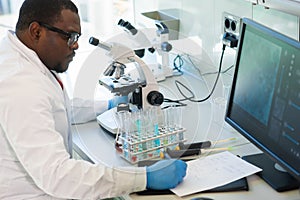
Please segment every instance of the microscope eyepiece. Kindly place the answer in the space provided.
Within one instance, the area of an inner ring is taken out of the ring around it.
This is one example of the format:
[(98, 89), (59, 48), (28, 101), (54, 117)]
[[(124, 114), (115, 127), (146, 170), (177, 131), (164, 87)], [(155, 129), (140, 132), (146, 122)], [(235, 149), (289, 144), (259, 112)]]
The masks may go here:
[(94, 37), (90, 37), (89, 42), (91, 44), (95, 46), (97, 46), (108, 51), (110, 51), (112, 47), (111, 45), (104, 42), (100, 42), (99, 39), (98, 39)]
[(99, 43), (99, 39), (92, 37), (90, 37), (89, 42), (91, 44), (95, 46), (97, 46)]
[(123, 25), (125, 22), (125, 20), (121, 19), (118, 21), (118, 25), (120, 26), (124, 26)]
[(131, 23), (122, 19), (120, 19), (118, 23), (118, 25), (122, 27), (127, 30), (133, 35), (137, 34), (137, 30), (133, 25), (132, 27)]

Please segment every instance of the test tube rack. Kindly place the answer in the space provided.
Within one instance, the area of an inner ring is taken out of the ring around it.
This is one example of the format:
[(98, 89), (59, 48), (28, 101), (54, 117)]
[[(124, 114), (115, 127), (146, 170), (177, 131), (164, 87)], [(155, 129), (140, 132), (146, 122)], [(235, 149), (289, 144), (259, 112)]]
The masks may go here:
[(178, 128), (171, 130), (167, 130), (163, 128), (159, 128), (158, 134), (148, 134), (148, 136), (144, 136), (140, 137), (139, 132), (131, 133), (130, 136), (122, 134), (119, 137), (119, 141), (122, 145), (120, 147), (122, 151), (121, 156), (123, 158), (132, 164), (135, 164), (140, 161), (145, 160), (160, 158), (161, 151), (166, 149), (167, 147), (173, 149), (177, 147), (180, 142), (185, 142), (184, 133), (187, 130), (184, 128)]

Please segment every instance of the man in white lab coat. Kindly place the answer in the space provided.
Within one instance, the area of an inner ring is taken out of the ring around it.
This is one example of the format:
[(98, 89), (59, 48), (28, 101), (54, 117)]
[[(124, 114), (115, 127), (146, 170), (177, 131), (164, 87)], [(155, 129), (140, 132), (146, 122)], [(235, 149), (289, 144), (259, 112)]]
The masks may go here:
[[(62, 85), (59, 84), (59, 80), (56, 75), (67, 70), (78, 48), (78, 39), (81, 33), (80, 20), (76, 6), (70, 0), (25, 0), (20, 10), (19, 17), (16, 27), (16, 32), (8, 31), (7, 35), (0, 43), (0, 189), (0, 200), (13, 199), (19, 200), (24, 199), (92, 199), (113, 197), (147, 188), (156, 189), (163, 189), (174, 188), (182, 181), (186, 171), (186, 163), (176, 160), (165, 160), (146, 168), (133, 167), (129, 168), (111, 168), (106, 166), (94, 164), (79, 160), (71, 159), (71, 141), (69, 131), (69, 119), (68, 114), (70, 107)], [(90, 119), (94, 117), (94, 112), (90, 112)]]

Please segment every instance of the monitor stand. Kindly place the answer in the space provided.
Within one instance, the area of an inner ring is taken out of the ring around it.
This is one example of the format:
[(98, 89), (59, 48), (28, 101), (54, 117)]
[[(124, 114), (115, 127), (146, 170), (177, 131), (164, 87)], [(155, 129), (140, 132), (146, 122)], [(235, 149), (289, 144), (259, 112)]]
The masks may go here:
[(258, 175), (265, 181), (274, 189), (279, 192), (289, 191), (290, 190), (299, 189), (300, 185), (300, 182), (299, 182), (287, 172), (279, 171), (281, 170), (276, 169), (275, 165), (276, 163), (269, 158), (266, 154), (256, 154), (254, 155), (244, 156), (243, 159), (252, 164), (262, 169), (262, 171), (256, 174)]

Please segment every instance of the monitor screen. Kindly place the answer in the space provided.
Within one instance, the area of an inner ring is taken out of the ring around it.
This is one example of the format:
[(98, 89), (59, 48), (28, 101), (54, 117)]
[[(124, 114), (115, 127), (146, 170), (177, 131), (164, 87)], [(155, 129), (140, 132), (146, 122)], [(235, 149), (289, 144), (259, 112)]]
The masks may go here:
[[(230, 97), (229, 98), (225, 120), (236, 129), (251, 142), (262, 150), (263, 154), (247, 156), (245, 159), (262, 168), (263, 170), (260, 174), (272, 187), (278, 191), (284, 191), (292, 189), (299, 188), (300, 176), (300, 50), (300, 46), (299, 42), (288, 37), (249, 19), (245, 18), (242, 21), (239, 43), (236, 56), (235, 69)], [(288, 172), (282, 172), (281, 167)]]

